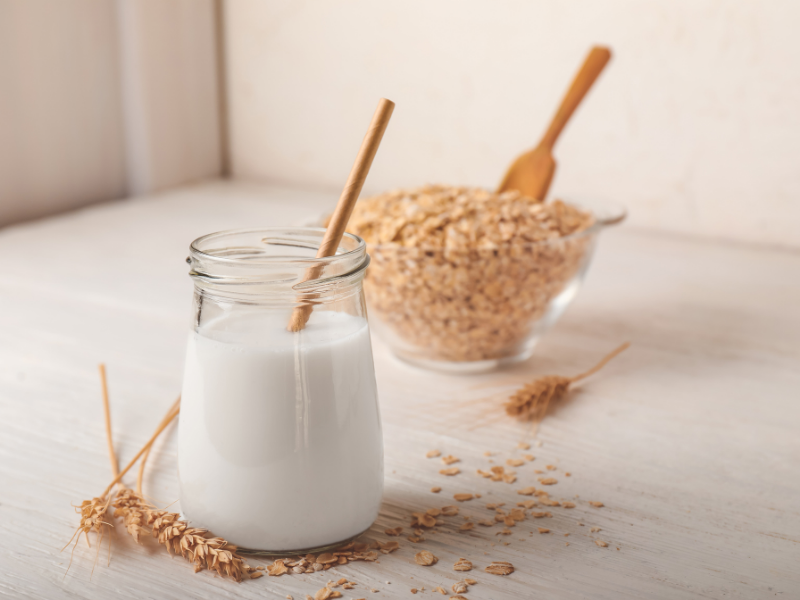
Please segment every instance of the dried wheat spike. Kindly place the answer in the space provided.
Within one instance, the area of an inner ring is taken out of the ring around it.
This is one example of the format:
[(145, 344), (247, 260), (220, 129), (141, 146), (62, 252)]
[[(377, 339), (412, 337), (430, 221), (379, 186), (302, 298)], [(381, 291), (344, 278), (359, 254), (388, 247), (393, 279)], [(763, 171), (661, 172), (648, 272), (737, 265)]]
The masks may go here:
[(551, 375), (541, 377), (522, 387), (509, 398), (505, 405), (506, 413), (521, 420), (539, 422), (545, 417), (551, 403), (560, 401), (569, 389), (570, 385), (595, 373), (616, 356), (629, 347), (630, 344), (626, 342), (603, 358), (599, 363), (590, 370), (573, 377), (567, 377)]
[(214, 570), (220, 575), (241, 582), (245, 574), (254, 571), (237, 552), (237, 547), (218, 537), (208, 537), (208, 530), (189, 527), (187, 522), (180, 519), (179, 514), (156, 509), (133, 490), (126, 488), (120, 492), (114, 500), (115, 516), (121, 517), (128, 533), (138, 542), (142, 531), (146, 531), (144, 526), (150, 526), (153, 537), (171, 553), (179, 554), (194, 564), (194, 571), (198, 572), (205, 569)]
[(146, 528), (147, 518), (146, 512), (149, 507), (145, 501), (133, 489), (125, 488), (117, 494), (113, 501), (114, 510), (114, 516), (122, 519), (124, 525), (127, 531), (134, 539), (137, 543), (141, 543), (140, 538), (142, 532), (147, 532)]

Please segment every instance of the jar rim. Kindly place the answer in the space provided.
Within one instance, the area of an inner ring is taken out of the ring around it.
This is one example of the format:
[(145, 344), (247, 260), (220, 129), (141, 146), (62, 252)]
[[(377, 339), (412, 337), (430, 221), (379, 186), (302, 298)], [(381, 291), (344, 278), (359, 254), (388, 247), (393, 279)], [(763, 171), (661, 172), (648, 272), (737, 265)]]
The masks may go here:
[[(343, 233), (343, 239), (349, 239), (356, 243), (355, 248), (323, 258), (284, 255), (266, 256), (255, 259), (250, 258), (246, 259), (220, 255), (203, 250), (200, 246), (204, 243), (225, 238), (250, 234), (263, 234), (262, 242), (271, 237), (277, 241), (285, 241), (287, 236), (293, 233), (319, 233), (323, 236), (327, 228), (321, 227), (262, 227), (260, 228), (246, 228), (225, 230), (204, 235), (191, 242), (190, 247), (190, 254), (199, 256), (204, 260), (209, 260), (214, 264), (229, 266), (233, 265), (247, 267), (253, 266), (258, 267), (303, 266), (326, 265), (355, 258), (366, 253), (366, 242), (358, 236), (347, 232)], [(282, 234), (284, 238), (273, 234)]]
[(369, 262), (366, 242), (356, 235), (345, 233), (334, 256), (315, 258), (327, 229), (320, 227), (266, 227), (221, 231), (205, 235), (191, 242), (187, 262), (190, 266), (190, 275), (197, 285), (208, 291), (214, 290), (218, 293), (245, 295), (249, 296), (338, 293), (344, 290), (349, 284), (361, 281)]

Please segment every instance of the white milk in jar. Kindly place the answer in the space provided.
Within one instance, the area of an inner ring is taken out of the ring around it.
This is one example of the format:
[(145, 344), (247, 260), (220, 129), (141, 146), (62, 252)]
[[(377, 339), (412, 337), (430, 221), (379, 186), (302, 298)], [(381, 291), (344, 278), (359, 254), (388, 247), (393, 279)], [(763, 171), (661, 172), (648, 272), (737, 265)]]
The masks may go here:
[(271, 310), (245, 304), (217, 312), (189, 334), (181, 404), (179, 440), (179, 475), (181, 490), (181, 510), (192, 526), (201, 527), (243, 548), (278, 552), (320, 548), (342, 542), (368, 529), (377, 517), (383, 489), (383, 447), (369, 330), (365, 316), (315, 307), (304, 330), (294, 333), (286, 330), (291, 310)]

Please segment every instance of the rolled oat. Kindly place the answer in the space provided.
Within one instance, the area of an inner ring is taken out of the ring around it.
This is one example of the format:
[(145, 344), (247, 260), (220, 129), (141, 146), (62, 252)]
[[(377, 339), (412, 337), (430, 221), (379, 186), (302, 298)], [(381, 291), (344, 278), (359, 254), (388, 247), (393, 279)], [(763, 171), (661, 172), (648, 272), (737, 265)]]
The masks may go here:
[(435, 186), (389, 192), (357, 203), (348, 229), (365, 239), (373, 261), (365, 283), (372, 313), (397, 337), (414, 348), (419, 355), (436, 360), (473, 361), (501, 358), (518, 354), (536, 323), (545, 313), (551, 300), (557, 296), (580, 270), (591, 246), (591, 236), (574, 235), (588, 229), (594, 223), (592, 215), (559, 201), (544, 204), (511, 191), (499, 195), (479, 188)]

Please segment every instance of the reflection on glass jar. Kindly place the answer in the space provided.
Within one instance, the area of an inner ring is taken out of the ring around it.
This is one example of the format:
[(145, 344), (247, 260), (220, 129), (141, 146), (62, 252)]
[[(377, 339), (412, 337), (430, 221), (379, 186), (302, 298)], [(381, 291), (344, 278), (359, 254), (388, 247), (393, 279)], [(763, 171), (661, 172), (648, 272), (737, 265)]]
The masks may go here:
[[(362, 284), (369, 258), (362, 239), (346, 234), (335, 257), (313, 258), (325, 232), (317, 227), (222, 232), (200, 238), (191, 244), (190, 265), (195, 287), (192, 331), (189, 337), (182, 397), (179, 442), (179, 471), (182, 511), (195, 527), (203, 527), (233, 543), (254, 550), (282, 552), (318, 549), (350, 539), (370, 527), (377, 516), (383, 489), (383, 445), (372, 355)], [(306, 327), (295, 334), (286, 329), (293, 309), (303, 304), (314, 306)], [(309, 272), (316, 278), (303, 281)]]

